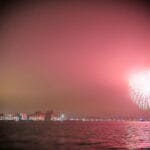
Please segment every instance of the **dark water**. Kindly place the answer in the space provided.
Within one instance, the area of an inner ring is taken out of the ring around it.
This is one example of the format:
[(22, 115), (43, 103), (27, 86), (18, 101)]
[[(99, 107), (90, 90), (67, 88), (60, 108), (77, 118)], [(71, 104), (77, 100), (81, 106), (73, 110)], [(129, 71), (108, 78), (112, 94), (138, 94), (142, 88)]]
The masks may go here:
[(131, 149), (150, 148), (150, 122), (126, 122), (117, 121), (115, 122), (0, 122), (0, 149), (16, 149), (20, 150), (20, 149), (53, 150), (93, 150), (98, 149), (96, 150), (103, 149)]

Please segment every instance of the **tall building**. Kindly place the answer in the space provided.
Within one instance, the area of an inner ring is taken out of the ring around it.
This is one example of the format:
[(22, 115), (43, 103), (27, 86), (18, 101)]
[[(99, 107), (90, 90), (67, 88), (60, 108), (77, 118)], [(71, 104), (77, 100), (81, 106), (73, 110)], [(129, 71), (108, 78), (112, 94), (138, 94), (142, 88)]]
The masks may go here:
[(4, 120), (4, 114), (2, 113), (0, 113), (0, 120)]
[(34, 113), (36, 114), (29, 115), (28, 119), (29, 117), (29, 120), (38, 121), (44, 121), (45, 119), (45, 114), (39, 111), (38, 111), (36, 112)]
[(53, 120), (54, 114), (53, 110), (49, 111), (48, 110), (45, 114), (45, 120), (48, 121)]

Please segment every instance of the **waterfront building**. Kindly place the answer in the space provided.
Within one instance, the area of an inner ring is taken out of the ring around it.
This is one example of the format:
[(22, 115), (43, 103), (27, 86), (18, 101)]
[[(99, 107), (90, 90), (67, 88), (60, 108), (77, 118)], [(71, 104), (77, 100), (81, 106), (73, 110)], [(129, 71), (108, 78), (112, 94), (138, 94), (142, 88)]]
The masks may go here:
[(28, 117), (26, 113), (19, 113), (19, 120), (28, 120)]
[(11, 113), (4, 113), (3, 118), (3, 120), (15, 120), (15, 115)]
[(54, 114), (53, 110), (49, 111), (48, 110), (45, 114), (45, 120), (48, 121), (53, 120), (55, 115)]
[(28, 118), (29, 120), (38, 121), (44, 121), (45, 119), (45, 114), (39, 111), (37, 112), (34, 113), (36, 114), (29, 115)]
[(4, 120), (4, 114), (2, 113), (0, 113), (0, 120)]

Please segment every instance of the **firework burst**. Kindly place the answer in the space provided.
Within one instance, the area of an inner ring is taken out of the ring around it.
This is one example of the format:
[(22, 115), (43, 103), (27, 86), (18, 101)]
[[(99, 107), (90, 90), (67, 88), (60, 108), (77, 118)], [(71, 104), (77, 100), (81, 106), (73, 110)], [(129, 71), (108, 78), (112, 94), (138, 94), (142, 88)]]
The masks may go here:
[(145, 109), (149, 109), (150, 107), (150, 71), (146, 71), (138, 73), (137, 73), (130, 76), (129, 81), (129, 86), (130, 94), (132, 101), (138, 105), (140, 107), (138, 108)]

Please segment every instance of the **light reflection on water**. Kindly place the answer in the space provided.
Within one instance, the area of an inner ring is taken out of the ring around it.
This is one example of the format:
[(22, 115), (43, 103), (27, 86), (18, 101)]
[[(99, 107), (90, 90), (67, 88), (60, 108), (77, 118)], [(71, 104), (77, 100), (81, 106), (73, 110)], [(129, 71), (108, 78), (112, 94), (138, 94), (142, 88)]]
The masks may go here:
[(84, 149), (88, 150), (110, 148), (114, 148), (119, 149), (123, 148), (125, 149), (150, 148), (150, 122), (129, 122), (125, 121), (107, 122), (75, 122), (1, 122), (0, 125), (0, 149), (4, 148), (11, 149), (46, 149), (50, 150), (57, 149), (63, 150), (68, 149), (74, 150), (75, 149)]

